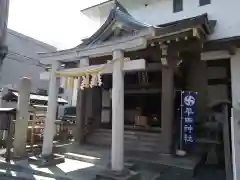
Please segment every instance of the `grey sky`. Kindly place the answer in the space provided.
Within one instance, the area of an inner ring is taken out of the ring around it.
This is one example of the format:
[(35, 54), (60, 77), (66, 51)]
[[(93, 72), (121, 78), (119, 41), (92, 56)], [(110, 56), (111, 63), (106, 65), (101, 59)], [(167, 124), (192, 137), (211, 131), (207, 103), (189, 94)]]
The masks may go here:
[(79, 44), (81, 39), (92, 34), (98, 28), (97, 23), (95, 23), (82, 14), (81, 14), (79, 10), (98, 3), (105, 0), (10, 0), (9, 24), (9, 28), (17, 31), (21, 33), (32, 37), (39, 40), (50, 44), (55, 46), (60, 49), (71, 48)]

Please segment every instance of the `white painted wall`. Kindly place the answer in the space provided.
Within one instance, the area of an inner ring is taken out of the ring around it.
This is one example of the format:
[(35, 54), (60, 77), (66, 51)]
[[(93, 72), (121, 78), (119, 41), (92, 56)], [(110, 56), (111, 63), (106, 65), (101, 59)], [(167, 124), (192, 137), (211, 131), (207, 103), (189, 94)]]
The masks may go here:
[[(130, 14), (138, 20), (146, 23), (150, 25), (159, 25), (179, 20), (186, 18), (192, 17), (206, 13), (210, 14), (208, 19), (217, 20), (217, 25), (215, 28), (215, 33), (211, 35), (210, 39), (217, 39), (234, 36), (240, 35), (240, 19), (235, 17), (239, 13), (240, 1), (238, 0), (211, 0), (211, 5), (199, 6), (199, 0), (183, 0), (183, 11), (177, 13), (173, 13), (173, 0), (138, 0), (137, 2), (134, 0), (120, 0), (120, 3), (128, 10)], [(100, 18), (100, 25), (106, 20), (111, 8), (113, 7), (113, 3), (106, 3), (106, 5), (88, 10), (88, 12), (83, 13), (88, 16), (92, 19), (96, 21)], [(146, 2), (149, 5), (145, 6)]]

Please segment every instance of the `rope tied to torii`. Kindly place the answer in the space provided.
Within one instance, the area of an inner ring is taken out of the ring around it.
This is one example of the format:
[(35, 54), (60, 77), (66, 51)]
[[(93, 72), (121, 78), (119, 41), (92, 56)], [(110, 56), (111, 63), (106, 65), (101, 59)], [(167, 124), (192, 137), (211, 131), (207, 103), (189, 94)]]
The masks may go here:
[[(77, 87), (81, 89), (82, 90), (86, 88), (92, 88), (96, 86), (101, 86), (102, 84), (102, 72), (116, 61), (120, 59), (113, 59), (115, 60), (110, 60), (105, 64), (103, 64), (95, 68), (86, 68), (86, 70), (78, 72), (70, 72), (56, 71), (56, 75), (64, 78), (64, 89), (66, 89), (69, 83), (71, 89), (75, 88), (74, 87), (74, 83), (75, 79), (78, 79), (77, 83)], [(125, 58), (124, 61), (126, 61), (130, 60), (129, 58)]]

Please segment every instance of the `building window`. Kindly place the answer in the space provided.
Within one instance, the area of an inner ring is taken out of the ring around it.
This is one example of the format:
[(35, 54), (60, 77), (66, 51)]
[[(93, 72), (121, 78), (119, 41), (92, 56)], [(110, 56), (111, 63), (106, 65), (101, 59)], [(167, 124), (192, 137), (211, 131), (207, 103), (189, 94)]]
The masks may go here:
[(211, 3), (211, 0), (199, 0), (199, 5), (202, 6), (207, 5)]
[(175, 12), (179, 12), (183, 10), (183, 0), (173, 0), (173, 11)]

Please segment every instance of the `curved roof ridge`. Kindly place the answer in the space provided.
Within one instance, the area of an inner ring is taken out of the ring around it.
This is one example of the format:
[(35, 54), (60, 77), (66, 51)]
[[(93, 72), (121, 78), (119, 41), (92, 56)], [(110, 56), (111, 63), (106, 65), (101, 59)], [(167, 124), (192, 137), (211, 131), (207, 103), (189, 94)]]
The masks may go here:
[(150, 26), (144, 23), (140, 22), (130, 15), (128, 11), (116, 0), (115, 1), (115, 5), (110, 12), (106, 20), (100, 28), (90, 37), (84, 40), (83, 41), (78, 47), (84, 46), (88, 46), (93, 44), (100, 40), (101, 38), (105, 38), (113, 32), (113, 28), (112, 28), (116, 23), (120, 23), (132, 28), (134, 30), (139, 30), (143, 28), (150, 27)]

